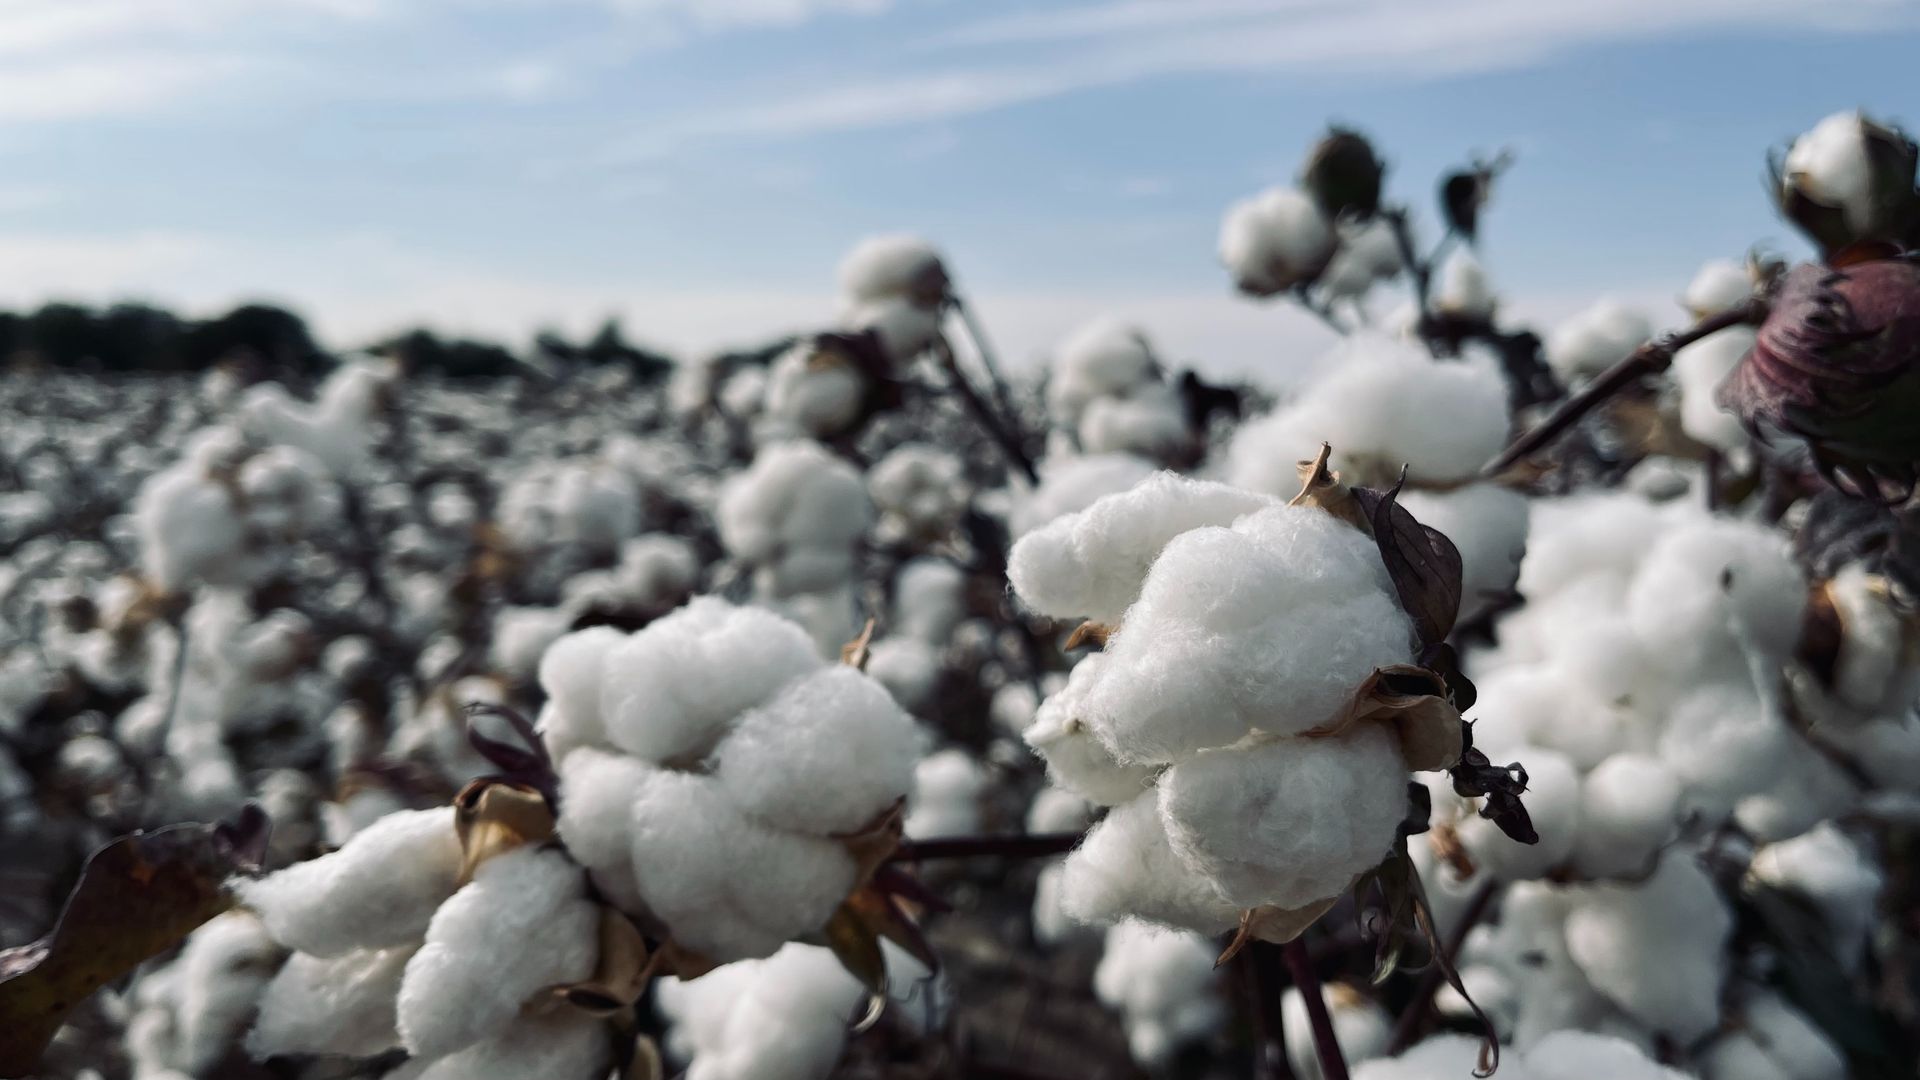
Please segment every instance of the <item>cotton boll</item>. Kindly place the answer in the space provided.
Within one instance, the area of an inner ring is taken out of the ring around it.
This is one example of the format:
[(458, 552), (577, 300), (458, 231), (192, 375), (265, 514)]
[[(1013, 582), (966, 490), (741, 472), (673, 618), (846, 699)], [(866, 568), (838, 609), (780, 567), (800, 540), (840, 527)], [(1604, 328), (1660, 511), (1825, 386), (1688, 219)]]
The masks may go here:
[(1744, 1003), (1746, 1033), (1789, 1080), (1844, 1080), (1847, 1074), (1845, 1059), (1833, 1041), (1802, 1012), (1771, 991), (1759, 991)]
[(882, 686), (903, 709), (919, 714), (934, 702), (941, 670), (940, 657), (933, 647), (916, 638), (892, 637), (871, 644), (865, 673)]
[(392, 813), (357, 832), (341, 850), (295, 865), (258, 880), (235, 885), (240, 902), (259, 916), (274, 939), (299, 951), (329, 958), (360, 949), (393, 947), (418, 942), (440, 904), (454, 892), (463, 857), (450, 807)]
[(1607, 759), (1587, 775), (1581, 789), (1580, 827), (1573, 863), (1580, 874), (1589, 878), (1637, 875), (1651, 865), (1656, 851), (1673, 835), (1682, 792), (1680, 780), (1662, 760), (1637, 754), (1619, 754)]
[(1735, 683), (1710, 683), (1680, 699), (1660, 740), (1661, 757), (1687, 785), (1687, 803), (1714, 819), (1723, 818), (1743, 796), (1772, 787), (1794, 749), (1789, 729), (1767, 710), (1752, 688)]
[(852, 467), (814, 443), (792, 440), (764, 448), (749, 469), (728, 479), (721, 491), (715, 517), (722, 542), (733, 556), (763, 568), (765, 586), (776, 596), (829, 588), (845, 581), (852, 571), (853, 544), (869, 524), (871, 506), (863, 481)]
[(1219, 256), (1241, 291), (1257, 296), (1270, 296), (1316, 278), (1332, 256), (1337, 242), (1332, 226), (1309, 195), (1297, 189), (1277, 187), (1231, 205), (1223, 218), (1219, 238)]
[(1137, 388), (1125, 397), (1102, 397), (1090, 402), (1082, 414), (1077, 430), (1080, 447), (1089, 454), (1135, 453), (1158, 460), (1176, 460), (1192, 442), (1183, 401), (1173, 389), (1161, 384), (1151, 384)]
[(844, 258), (838, 267), (838, 282), (843, 295), (857, 303), (901, 296), (912, 298), (929, 305), (937, 304), (947, 293), (948, 279), (939, 251), (922, 238), (904, 234), (890, 234), (863, 238)]
[(1913, 619), (1897, 611), (1887, 581), (1856, 564), (1841, 569), (1826, 586), (1826, 593), (1841, 621), (1842, 635), (1834, 673), (1834, 690), (1846, 704), (1865, 711), (1885, 710), (1892, 712), (1909, 708), (1915, 699), (1915, 680), (1920, 671), (1914, 646)]
[(1791, 656), (1798, 640), (1806, 599), (1806, 585), (1783, 535), (1762, 525), (1721, 519), (1709, 519), (1671, 529), (1649, 551), (1628, 593), (1628, 613), (1638, 636), (1673, 669), (1703, 672), (1745, 668), (1747, 647), (1757, 650), (1756, 660), (1779, 664)]
[(602, 1077), (613, 1064), (612, 1048), (605, 1023), (585, 1015), (564, 1011), (548, 1015), (530, 1014), (518, 1016), (492, 1034), (456, 1052), (427, 1063), (422, 1071), (407, 1080), (526, 1080), (533, 1077), (561, 1079)]
[(1754, 282), (1747, 266), (1729, 259), (1716, 259), (1704, 263), (1689, 284), (1682, 298), (1682, 303), (1695, 319), (1702, 319), (1726, 310), (1749, 299), (1754, 291)]
[(629, 476), (603, 463), (567, 465), (554, 479), (550, 496), (555, 514), (555, 538), (568, 543), (577, 543), (594, 550), (611, 551), (639, 532), (642, 519), (638, 492)]
[(1920, 793), (1920, 717), (1909, 714), (1904, 716), (1880, 718), (1852, 726), (1828, 725), (1822, 729), (1822, 737), (1831, 746), (1855, 762), (1875, 787), (1891, 792)]
[(1581, 831), (1581, 778), (1566, 757), (1542, 749), (1525, 748), (1512, 751), (1527, 770), (1528, 786), (1523, 801), (1540, 839), (1537, 844), (1522, 844), (1509, 838), (1495, 823), (1476, 814), (1459, 823), (1459, 838), (1480, 868), (1501, 881), (1518, 881), (1542, 877), (1571, 857)]
[(1092, 654), (1082, 659), (1069, 674), (1066, 684), (1042, 702), (1022, 737), (1046, 762), (1051, 782), (1102, 806), (1117, 805), (1138, 797), (1149, 786), (1156, 771), (1151, 765), (1122, 765), (1092, 732), (1084, 711), (1088, 695), (1099, 680), (1107, 659), (1104, 654)]
[(1061, 788), (1047, 787), (1041, 789), (1030, 804), (1026, 820), (1027, 831), (1031, 834), (1077, 832), (1085, 830), (1091, 824), (1092, 806), (1083, 797)]
[(1831, 114), (1795, 140), (1784, 161), (1783, 172), (1789, 181), (1817, 203), (1841, 210), (1848, 224), (1855, 230), (1870, 228), (1879, 209), (1874, 184), (1874, 171), (1864, 117), (1858, 111)]
[(1789, 735), (1789, 744), (1782, 754), (1773, 782), (1740, 800), (1734, 809), (1734, 821), (1757, 841), (1768, 842), (1796, 837), (1822, 821), (1850, 813), (1860, 801), (1860, 793), (1848, 774), (1798, 736)]
[(1330, 299), (1362, 300), (1376, 283), (1396, 277), (1403, 268), (1402, 255), (1393, 228), (1383, 217), (1376, 217), (1364, 222), (1341, 222), (1336, 224), (1339, 244), (1316, 285)]
[(620, 562), (616, 572), (620, 585), (639, 606), (650, 612), (663, 612), (677, 606), (694, 590), (699, 578), (700, 562), (691, 545), (684, 538), (664, 533), (655, 533), (635, 538), (622, 545)]
[(1699, 1058), (1700, 1076), (1705, 1080), (1792, 1080), (1789, 1074), (1770, 1058), (1754, 1039), (1745, 1033), (1735, 1032), (1716, 1039)]
[(891, 620), (899, 631), (932, 645), (945, 645), (966, 615), (966, 575), (959, 567), (943, 559), (921, 557), (910, 560), (902, 566), (895, 578)]
[[(836, 359), (821, 363), (823, 355), (811, 341), (802, 341), (781, 354), (768, 367), (764, 393), (765, 413), (788, 433), (826, 439), (850, 430), (863, 415), (869, 379), (854, 367)], [(728, 382), (728, 391), (733, 391), (740, 376)]]
[(256, 998), (282, 955), (256, 917), (246, 912), (229, 912), (202, 925), (187, 940), (176, 965), (179, 971), (175, 1001), (175, 1059), (185, 1071), (196, 1074), (213, 1068), (228, 1053), (254, 1013)]
[(1595, 577), (1626, 582), (1645, 555), (1666, 530), (1659, 508), (1643, 496), (1613, 493), (1600, 493), (1536, 500), (1530, 505), (1530, 526), (1527, 549), (1517, 587), (1531, 601), (1540, 600), (1583, 579)]
[(988, 776), (984, 767), (963, 750), (954, 748), (930, 755), (913, 767), (913, 783), (904, 826), (907, 835), (916, 839), (932, 839), (978, 832), (980, 827), (980, 799), (987, 787)]
[(729, 965), (692, 982), (664, 981), (659, 984), (658, 1002), (673, 1024), (668, 1043), (677, 1058), (690, 1059), (687, 1080), (824, 1080), (841, 1056), (849, 1027), (861, 1009), (865, 991), (827, 949), (789, 943), (767, 959)]
[(822, 666), (811, 639), (794, 623), (761, 609), (733, 606), (718, 598), (702, 597), (610, 647), (603, 662), (601, 712), (611, 743), (628, 753), (655, 763), (705, 755), (741, 712), (769, 698), (787, 683)]
[[(667, 924), (675, 941), (722, 962), (769, 955), (792, 938), (821, 928), (855, 885), (853, 857), (836, 841), (776, 831), (740, 813), (714, 778), (663, 771), (651, 775), (634, 800), (630, 835), (641, 897), (651, 911)], [(740, 867), (753, 867), (750, 876), (739, 873)]]
[(1745, 447), (1750, 439), (1738, 416), (1722, 407), (1717, 396), (1720, 386), (1753, 347), (1756, 337), (1754, 329), (1736, 326), (1712, 334), (1678, 350), (1673, 361), (1674, 376), (1680, 390), (1680, 423), (1685, 435), (1723, 452)]
[(383, 1053), (400, 1046), (396, 1015), (396, 1002), (405, 968), (416, 949), (409, 947), (360, 951), (328, 959), (297, 953), (287, 961), (260, 997), (258, 1017), (247, 1040), (248, 1051), (257, 1058), (293, 1054), (323, 1054), (362, 1057)]
[(822, 836), (854, 832), (869, 825), (915, 783), (917, 761), (925, 749), (925, 735), (879, 683), (850, 666), (823, 667), (790, 683), (765, 704), (744, 714), (713, 754), (714, 776), (737, 807), (775, 827)]
[(1690, 854), (1672, 850), (1662, 857), (1653, 875), (1642, 884), (1595, 885), (1582, 889), (1566, 919), (1566, 942), (1571, 955), (1592, 984), (1636, 1020), (1687, 1044), (1711, 1031), (1719, 1021), (1718, 996), (1725, 969), (1724, 949), (1733, 920), (1710, 878)]
[(1440, 312), (1465, 318), (1490, 319), (1499, 303), (1483, 266), (1475, 256), (1465, 249), (1456, 249), (1438, 271), (1433, 301), (1434, 308)]
[(177, 591), (204, 579), (219, 583), (231, 580), (236, 568), (235, 560), (244, 542), (245, 527), (228, 491), (181, 464), (154, 475), (144, 482), (135, 500), (134, 517), (139, 538), (143, 573), (163, 590)]
[(598, 908), (586, 898), (584, 876), (562, 851), (522, 847), (496, 856), (481, 865), (470, 882), (440, 907), (428, 928), (425, 943), (407, 963), (397, 1004), (398, 1027), (404, 1044), (415, 1057), (435, 1058), (464, 1048), (508, 1023), (534, 994), (547, 987), (581, 981), (591, 976), (598, 958)]
[(950, 452), (927, 444), (907, 443), (893, 449), (873, 466), (867, 477), (868, 491), (876, 507), (910, 534), (936, 536), (951, 531), (966, 512), (972, 493), (961, 460)]
[(1492, 483), (1476, 483), (1444, 492), (1406, 491), (1396, 500), (1422, 524), (1443, 534), (1458, 548), (1462, 559), (1462, 600), (1459, 619), (1470, 620), (1513, 592), (1527, 543), (1529, 501), (1518, 493)]
[(1246, 748), (1202, 753), (1168, 770), (1159, 784), (1159, 806), (1171, 847), (1183, 863), (1209, 879), (1232, 906), (1297, 908), (1342, 894), (1356, 875), (1378, 864), (1385, 856), (1406, 813), (1407, 770), (1394, 737), (1383, 724), (1361, 724), (1343, 735), (1325, 738), (1276, 740)]
[[(1343, 1053), (1349, 1060), (1364, 1061), (1386, 1052), (1392, 1033), (1393, 1021), (1381, 1006), (1348, 984), (1335, 982), (1324, 986), (1324, 995), (1335, 1038)], [(1282, 994), (1280, 1006), (1284, 1044), (1295, 1076), (1303, 1080), (1324, 1080), (1315, 1046), (1313, 1032), (1305, 1001), (1299, 988), (1290, 986)]]
[(1165, 929), (1139, 923), (1120, 923), (1107, 931), (1103, 956), (1094, 974), (1094, 992), (1101, 1002), (1120, 1011), (1134, 1060), (1150, 1068), (1162, 1067), (1182, 1045), (1204, 1038), (1222, 1025), (1227, 1013), (1216, 992), (1215, 945), (1199, 934)]
[(533, 676), (546, 649), (566, 633), (573, 616), (565, 609), (536, 607), (506, 607), (495, 616), (490, 654), (496, 671), (518, 683)]
[(560, 763), (561, 797), (557, 830), (572, 856), (586, 868), (602, 894), (624, 910), (633, 912), (641, 909), (628, 830), (631, 806), (637, 793), (654, 771), (654, 767), (637, 759), (591, 747), (581, 747), (570, 752)]
[(1017, 538), (1063, 516), (1085, 509), (1102, 497), (1131, 489), (1156, 471), (1155, 465), (1147, 459), (1130, 454), (1066, 455), (1050, 454), (1038, 467), (1042, 481), (1038, 489), (1020, 492), (1009, 516), (1009, 532)]
[(1085, 510), (1060, 517), (1023, 537), (1012, 547), (1007, 575), (1022, 601), (1037, 612), (1059, 618), (1083, 617), (1116, 626), (1138, 593), (1149, 569), (1169, 540), (1201, 525), (1223, 525), (1272, 503), (1271, 499), (1224, 485), (1161, 472), (1125, 492), (1100, 498)]
[(1069, 427), (1079, 426), (1083, 411), (1096, 400), (1109, 397), (1125, 397), (1141, 385), (1160, 381), (1158, 364), (1142, 330), (1111, 317), (1102, 316), (1080, 327), (1057, 348), (1050, 372), (1046, 396), (1049, 413), (1056, 423)]
[(1833, 936), (1834, 951), (1850, 968), (1858, 959), (1875, 923), (1879, 895), (1884, 885), (1884, 874), (1872, 857), (1829, 820), (1794, 838), (1766, 845), (1755, 853), (1749, 872), (1756, 881), (1798, 894), (1815, 903)]
[(1621, 361), (1652, 337), (1652, 325), (1646, 315), (1611, 298), (1604, 298), (1554, 328), (1546, 343), (1545, 356), (1548, 363), (1563, 379), (1576, 380), (1592, 378)]
[(606, 656), (627, 637), (614, 628), (602, 626), (569, 633), (555, 640), (540, 657), (537, 672), (538, 683), (548, 697), (551, 709), (543, 713), (540, 728), (543, 740), (555, 760), (563, 760), (574, 747), (603, 744), (607, 739), (602, 714), (602, 682)]
[[(1476, 1071), (1481, 1042), (1478, 1038), (1465, 1035), (1443, 1033), (1431, 1036), (1394, 1058), (1379, 1057), (1357, 1062), (1352, 1071), (1352, 1080), (1463, 1080)], [(1515, 1053), (1509, 1052), (1502, 1057), (1499, 1075), (1505, 1080), (1535, 1080)]]
[(1596, 1080), (1603, 1077), (1607, 1080), (1687, 1080), (1686, 1075), (1650, 1059), (1642, 1049), (1620, 1038), (1586, 1032), (1569, 1030), (1555, 1032), (1541, 1039), (1525, 1052), (1524, 1061), (1533, 1080)]
[(1147, 792), (1113, 809), (1065, 860), (1061, 883), (1060, 907), (1072, 918), (1084, 923), (1111, 924), (1127, 918), (1138, 918), (1208, 934), (1220, 933), (1237, 924), (1240, 912), (1205, 878), (1189, 869), (1174, 853), (1159, 811), (1157, 793)]
[(842, 324), (851, 331), (872, 333), (884, 354), (896, 365), (907, 365), (940, 340), (944, 313), (940, 308), (925, 305), (904, 297), (893, 297), (859, 304), (849, 310)]

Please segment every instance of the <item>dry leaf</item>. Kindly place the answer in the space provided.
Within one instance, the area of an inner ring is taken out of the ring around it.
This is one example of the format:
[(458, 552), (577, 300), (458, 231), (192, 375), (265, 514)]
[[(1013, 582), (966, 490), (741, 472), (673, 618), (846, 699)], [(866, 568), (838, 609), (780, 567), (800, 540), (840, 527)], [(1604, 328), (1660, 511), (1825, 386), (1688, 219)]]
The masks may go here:
[(1089, 644), (1104, 648), (1113, 632), (1111, 628), (1101, 623), (1091, 620), (1087, 620), (1078, 625), (1067, 638), (1063, 647), (1067, 652)]
[(1449, 769), (1460, 759), (1463, 745), (1463, 722), (1458, 709), (1451, 703), (1446, 682), (1440, 674), (1415, 665), (1400, 664), (1378, 669), (1360, 685), (1341, 720), (1303, 732), (1305, 737), (1327, 737), (1340, 735), (1359, 722), (1378, 721), (1393, 726), (1408, 766), (1411, 771), (1435, 771)]
[(464, 885), (482, 863), (495, 856), (527, 844), (542, 843), (554, 837), (555, 817), (545, 798), (533, 788), (482, 777), (470, 783), (455, 798), (457, 830), (464, 855), (459, 882)]
[(1239, 926), (1232, 940), (1216, 961), (1215, 967), (1223, 966), (1254, 940), (1285, 944), (1295, 939), (1336, 904), (1344, 891), (1339, 895), (1288, 910), (1268, 905), (1241, 912)]
[(1320, 509), (1363, 531), (1371, 531), (1366, 516), (1354, 498), (1351, 489), (1339, 483), (1339, 475), (1330, 471), (1328, 464), (1331, 453), (1330, 444), (1323, 443), (1319, 452), (1312, 460), (1299, 462), (1299, 470), (1302, 486), (1298, 494), (1289, 502), (1288, 506), (1308, 506)]
[(640, 997), (663, 960), (661, 952), (649, 952), (642, 934), (624, 914), (610, 907), (602, 907), (598, 937), (599, 951), (595, 972), (588, 980), (555, 988), (555, 993), (569, 1004), (590, 1014), (603, 1018), (615, 1015), (632, 1006)]
[(871, 643), (876, 627), (876, 618), (868, 617), (859, 636), (841, 647), (840, 655), (841, 663), (864, 672), (871, 656)]

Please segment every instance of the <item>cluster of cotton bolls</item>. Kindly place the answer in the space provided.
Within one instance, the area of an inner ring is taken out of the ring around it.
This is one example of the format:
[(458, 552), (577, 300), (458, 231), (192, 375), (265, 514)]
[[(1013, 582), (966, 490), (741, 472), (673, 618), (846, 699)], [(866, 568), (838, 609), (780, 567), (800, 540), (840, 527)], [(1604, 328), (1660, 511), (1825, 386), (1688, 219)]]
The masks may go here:
[(1050, 366), (1047, 388), (1047, 407), (1057, 430), (1070, 436), (1070, 446), (1088, 454), (1133, 454), (1166, 464), (1189, 456), (1194, 435), (1189, 431), (1184, 406), (1142, 331), (1109, 317), (1097, 319), (1076, 330), (1056, 350)]
[(730, 555), (751, 571), (753, 593), (759, 601), (775, 607), (809, 627), (823, 652), (834, 650), (855, 635), (852, 589), (858, 545), (872, 518), (873, 505), (859, 471), (814, 442), (796, 440), (776, 443), (763, 449), (749, 468), (728, 479), (715, 510), (720, 537)]

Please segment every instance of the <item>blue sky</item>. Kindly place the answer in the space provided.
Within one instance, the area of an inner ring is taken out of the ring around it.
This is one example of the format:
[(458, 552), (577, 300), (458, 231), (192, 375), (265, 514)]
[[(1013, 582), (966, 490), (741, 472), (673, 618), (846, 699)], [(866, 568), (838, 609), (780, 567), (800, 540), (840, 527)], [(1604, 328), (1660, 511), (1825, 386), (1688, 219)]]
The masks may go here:
[(1013, 356), (1032, 357), (1079, 320), (1109, 310), (1140, 319), (1168, 353), (1226, 371), (1297, 363), (1324, 342), (1304, 316), (1233, 297), (1213, 254), (1219, 215), (1230, 201), (1292, 177), (1303, 151), (1330, 118), (1367, 130), (1392, 162), (1391, 187), (1429, 221), (1433, 176), (1475, 150), (1516, 149), (1485, 230), (1485, 258), (1515, 312), (1550, 320), (1605, 292), (1646, 303), (1658, 319), (1702, 259), (1797, 244), (1772, 216), (1760, 186), (1766, 150), (1842, 107), (1920, 122), (1910, 65), (1920, 38), (1915, 0), (1115, 0), (0, 0), (0, 304), (137, 296), (205, 311), (251, 296), (292, 303), (343, 346), (411, 321), (516, 337), (543, 323), (577, 329), (619, 312), (635, 335), (683, 351), (743, 341), (832, 318), (833, 264), (854, 239), (874, 231), (915, 230), (937, 241)]

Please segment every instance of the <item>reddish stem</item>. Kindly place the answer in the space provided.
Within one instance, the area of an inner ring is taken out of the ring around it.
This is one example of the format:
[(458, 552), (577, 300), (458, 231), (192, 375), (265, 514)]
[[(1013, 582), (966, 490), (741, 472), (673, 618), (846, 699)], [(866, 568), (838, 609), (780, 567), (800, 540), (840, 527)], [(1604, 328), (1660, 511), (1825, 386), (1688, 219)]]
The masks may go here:
[(952, 837), (919, 841), (909, 840), (902, 842), (889, 858), (889, 862), (915, 862), (934, 859), (979, 857), (1042, 858), (1065, 854), (1077, 846), (1083, 837), (1083, 833), (1043, 833), (1021, 835)]
[(1321, 1069), (1322, 1080), (1350, 1080), (1350, 1076), (1334, 1030), (1318, 975), (1302, 938), (1297, 937), (1281, 948), (1296, 987), (1300, 992), (1308, 1014), (1316, 1053)]

